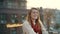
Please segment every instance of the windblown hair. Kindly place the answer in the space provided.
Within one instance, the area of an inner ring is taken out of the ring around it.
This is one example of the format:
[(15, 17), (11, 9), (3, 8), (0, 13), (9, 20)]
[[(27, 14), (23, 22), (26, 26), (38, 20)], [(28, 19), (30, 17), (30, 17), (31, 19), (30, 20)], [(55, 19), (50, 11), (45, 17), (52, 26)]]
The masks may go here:
[[(32, 10), (38, 10), (38, 12), (40, 11), (36, 8), (31, 8), (27, 15), (26, 20), (29, 22), (30, 26), (32, 21), (31, 18), (31, 14)], [(35, 22), (38, 23), (39, 26), (41, 26), (40, 23), (40, 14), (38, 13), (39, 16), (38, 17)]]

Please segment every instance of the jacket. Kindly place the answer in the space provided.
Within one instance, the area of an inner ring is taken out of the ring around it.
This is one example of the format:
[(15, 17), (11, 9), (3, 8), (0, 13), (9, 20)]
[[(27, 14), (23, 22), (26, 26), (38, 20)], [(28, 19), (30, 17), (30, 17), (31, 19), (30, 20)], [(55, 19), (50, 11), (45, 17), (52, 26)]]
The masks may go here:
[[(27, 20), (26, 20), (24, 21), (23, 22), (23, 27), (22, 25), (23, 30), (23, 34), (38, 34), (36, 33), (35, 33), (33, 29)], [(42, 32), (42, 34), (48, 34), (48, 30), (47, 32), (46, 30), (41, 21), (40, 21)]]

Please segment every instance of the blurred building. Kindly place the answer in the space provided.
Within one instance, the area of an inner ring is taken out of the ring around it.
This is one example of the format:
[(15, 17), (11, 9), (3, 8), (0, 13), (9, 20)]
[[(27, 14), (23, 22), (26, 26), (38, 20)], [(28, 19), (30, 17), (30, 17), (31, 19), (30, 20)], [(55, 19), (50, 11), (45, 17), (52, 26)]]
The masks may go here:
[[(21, 20), (24, 16), (25, 14), (26, 16), (26, 5), (27, 1), (25, 0), (0, 0), (0, 33), (3, 34), (23, 34), (22, 28), (22, 24)], [(23, 17), (22, 18), (22, 16), (23, 16)], [(20, 24), (21, 24), (21, 25), (20, 26)]]
[(60, 10), (56, 9), (55, 14), (55, 24), (56, 22), (54, 29), (55, 27), (55, 31), (56, 29), (59, 34), (60, 34), (60, 18), (59, 20), (60, 16)]
[(45, 12), (43, 12), (44, 14), (43, 13), (44, 17), (43, 22), (47, 29), (49, 33), (50, 34), (60, 34), (60, 18), (59, 20), (60, 16), (60, 10), (56, 9), (51, 9), (47, 8), (42, 10)]

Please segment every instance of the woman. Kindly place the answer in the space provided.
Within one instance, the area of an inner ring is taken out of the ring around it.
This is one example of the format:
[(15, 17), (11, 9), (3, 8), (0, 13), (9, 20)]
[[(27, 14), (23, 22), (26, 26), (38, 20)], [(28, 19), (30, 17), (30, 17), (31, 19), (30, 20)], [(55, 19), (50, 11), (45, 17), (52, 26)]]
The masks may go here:
[(35, 8), (32, 8), (27, 15), (27, 17), (25, 21), (22, 22), (24, 22), (23, 25), (23, 33), (26, 34), (48, 34), (48, 33), (44, 27), (40, 19), (39, 12), (39, 10)]

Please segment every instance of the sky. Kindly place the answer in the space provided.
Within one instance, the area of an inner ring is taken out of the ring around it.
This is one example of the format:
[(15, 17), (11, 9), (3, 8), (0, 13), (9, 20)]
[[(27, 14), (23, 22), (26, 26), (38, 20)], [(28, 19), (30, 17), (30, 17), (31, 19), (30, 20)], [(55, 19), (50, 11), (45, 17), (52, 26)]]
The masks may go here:
[(60, 9), (60, 0), (27, 0), (27, 9), (29, 9), (33, 7), (39, 7), (48, 8), (59, 9)]

